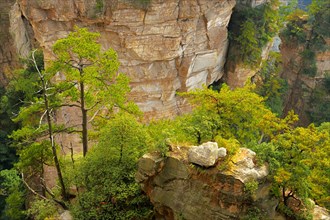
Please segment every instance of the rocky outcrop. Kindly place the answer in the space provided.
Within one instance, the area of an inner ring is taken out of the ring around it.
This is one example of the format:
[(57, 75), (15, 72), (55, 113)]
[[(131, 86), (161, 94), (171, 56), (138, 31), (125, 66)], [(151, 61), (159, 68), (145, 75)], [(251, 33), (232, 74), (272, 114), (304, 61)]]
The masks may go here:
[(330, 214), (328, 210), (322, 207), (315, 205), (312, 215), (313, 215), (313, 219), (318, 220), (330, 220)]
[(0, 86), (6, 86), (9, 81), (13, 71), (21, 66), (18, 58), (26, 57), (31, 50), (32, 46), (36, 46), (37, 44), (34, 40), (33, 36), (33, 32), (28, 22), (22, 14), (18, 4), (14, 2), (17, 0), (7, 0), (0, 2), (0, 42), (1, 40), (0, 49)]
[[(306, 40), (305, 43), (299, 43), (297, 39), (292, 38), (288, 39), (282, 36), (282, 40), (281, 51), (283, 63), (283, 70), (280, 76), (288, 81), (288, 90), (286, 98), (284, 102), (285, 103), (284, 114), (291, 110), (292, 110), (299, 115), (301, 125), (307, 125), (312, 122), (319, 123), (323, 121), (328, 121), (330, 118), (330, 113), (329, 109), (330, 103), (330, 91), (325, 82), (327, 77), (329, 77), (330, 69), (330, 38), (326, 38), (323, 46), (324, 50), (316, 50), (311, 40)], [(304, 58), (303, 55), (307, 51), (312, 51), (315, 55), (315, 57), (308, 57)], [(313, 75), (312, 71), (308, 69), (308, 65), (315, 65), (315, 75)], [(310, 30), (304, 30), (307, 36), (311, 35)]]
[(29, 21), (33, 28), (35, 38), (44, 50), (45, 60), (52, 60), (51, 46), (57, 39), (65, 37), (76, 25), (80, 27), (88, 27), (90, 30), (100, 32), (101, 36), (100, 42), (105, 50), (112, 46), (118, 53), (121, 64), (120, 71), (126, 73), (131, 78), (132, 92), (132, 97), (149, 118), (158, 117), (172, 117), (180, 112), (185, 105), (176, 95), (176, 91), (185, 91), (200, 87), (204, 84), (208, 85), (222, 77), (228, 44), (227, 35), (227, 26), (236, 0), (171, 0), (165, 1), (153, 0), (145, 7), (140, 7), (138, 3), (133, 4), (129, 1), (119, 0), (100, 0), (85, 1), (63, 0), (17, 0), (23, 15)]
[(188, 155), (188, 159), (190, 163), (193, 163), (202, 166), (207, 167), (214, 166), (217, 161), (220, 157), (225, 157), (226, 155), (226, 149), (224, 148), (218, 148), (218, 144), (215, 142), (208, 142), (198, 146), (194, 146), (189, 149)]
[(264, 165), (259, 167), (255, 164), (256, 153), (249, 149), (245, 148), (240, 148), (237, 154), (231, 158), (231, 161), (228, 166), (227, 170), (224, 171), (225, 174), (233, 176), (237, 179), (238, 179), (244, 183), (245, 183), (251, 180), (256, 180), (261, 179), (266, 176), (268, 175), (268, 170), (267, 166)]
[(0, 43), (1, 41), (0, 48), (0, 84), (1, 86), (5, 86), (8, 82), (8, 78), (10, 74), (10, 73), (14, 68), (18, 66), (18, 56), (16, 52), (16, 50), (14, 46), (14, 41), (10, 33), (9, 27), (10, 25), (9, 13), (8, 13), (11, 9), (11, 7), (15, 4), (15, 0), (8, 0), (6, 1), (1, 1), (0, 4)]
[[(257, 73), (260, 69), (263, 61), (267, 59), (270, 51), (272, 47), (273, 43), (270, 41), (263, 46), (260, 53), (261, 58), (253, 62), (256, 62), (252, 64), (241, 59), (248, 59), (246, 58), (242, 58), (241, 49), (242, 51), (241, 45), (234, 39), (241, 34), (240, 31), (243, 23), (248, 20), (248, 17), (246, 17), (246, 12), (252, 9), (255, 10), (261, 10), (259, 6), (270, 1), (264, 0), (238, 0), (235, 8), (234, 13), (230, 22), (230, 26), (232, 37), (230, 43), (227, 59), (225, 66), (225, 75), (223, 81), (227, 83), (231, 88), (243, 87), (247, 81)], [(256, 26), (255, 29), (259, 29), (263, 27)], [(254, 18), (250, 15), (249, 20)], [(258, 41), (261, 39), (255, 39)]]
[[(232, 161), (225, 164), (225, 159), (219, 159), (215, 167), (205, 168), (191, 165), (188, 160), (189, 148), (185, 147), (174, 147), (167, 157), (163, 157), (158, 153), (144, 155), (139, 162), (139, 168), (136, 177), (142, 188), (148, 195), (155, 208), (157, 219), (237, 219), (243, 216), (248, 211), (252, 204), (264, 211), (265, 215), (272, 219), (275, 215), (275, 208), (278, 202), (269, 196), (269, 185), (263, 181), (268, 172), (265, 166), (259, 167), (254, 164), (255, 157), (255, 153), (247, 149), (242, 149), (234, 156)], [(262, 182), (252, 198), (251, 193), (246, 190), (245, 184), (252, 181), (257, 181)]]
[(241, 49), (234, 45), (231, 46), (229, 50), (229, 58), (226, 64), (226, 75), (225, 80), (228, 85), (232, 88), (243, 87), (247, 81), (248, 80), (252, 77), (260, 70), (262, 62), (268, 58), (268, 55), (274, 43), (270, 42), (262, 49), (262, 50), (260, 63), (256, 66), (252, 67), (248, 65), (241, 62), (236, 62), (235, 59), (230, 59), (230, 57), (237, 56), (239, 52), (237, 52)]

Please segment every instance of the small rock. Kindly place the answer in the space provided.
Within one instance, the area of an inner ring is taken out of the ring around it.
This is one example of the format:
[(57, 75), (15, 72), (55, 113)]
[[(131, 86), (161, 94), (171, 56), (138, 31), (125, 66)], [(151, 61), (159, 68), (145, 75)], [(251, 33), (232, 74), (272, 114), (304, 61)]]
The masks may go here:
[(221, 148), (218, 149), (218, 157), (221, 158), (225, 157), (227, 155), (227, 151), (226, 148), (221, 147)]
[(194, 146), (190, 148), (188, 154), (188, 158), (189, 162), (202, 166), (207, 167), (214, 166), (218, 158), (218, 146), (216, 142), (208, 142), (198, 146)]
[(152, 176), (156, 174), (156, 172), (158, 172), (162, 162), (164, 159), (160, 154), (156, 153), (153, 154), (149, 153), (150, 154), (146, 154), (141, 158), (140, 159), (138, 163), (138, 171), (135, 177), (135, 178), (137, 182), (141, 182), (148, 178), (150, 176)]
[(330, 220), (330, 214), (328, 210), (324, 208), (317, 205), (316, 204), (313, 212), (313, 219), (324, 220)]
[(70, 212), (70, 211), (67, 210), (65, 211), (61, 214), (59, 219), (62, 220), (73, 220), (73, 218)]

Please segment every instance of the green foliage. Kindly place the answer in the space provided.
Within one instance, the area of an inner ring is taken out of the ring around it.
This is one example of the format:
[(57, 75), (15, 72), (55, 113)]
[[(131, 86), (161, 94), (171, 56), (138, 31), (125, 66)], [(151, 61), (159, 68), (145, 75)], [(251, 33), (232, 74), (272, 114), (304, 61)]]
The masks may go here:
[(50, 69), (51, 72), (55, 72), (60, 71), (65, 79), (62, 83), (65, 90), (60, 94), (61, 100), (71, 101), (81, 111), (82, 117), (82, 136), (83, 154), (86, 155), (88, 148), (88, 142), (87, 138), (88, 134), (88, 121), (92, 121), (102, 115), (100, 119), (108, 117), (113, 113), (114, 108), (124, 109), (129, 112), (138, 114), (139, 110), (135, 104), (127, 100), (127, 94), (130, 90), (129, 84), (129, 79), (124, 74), (118, 73), (119, 63), (117, 53), (111, 48), (106, 51), (101, 51), (101, 46), (98, 41), (100, 34), (90, 32), (85, 28), (81, 28), (76, 27), (74, 32), (72, 32), (65, 38), (58, 40), (53, 46), (53, 50), (57, 57)]
[(264, 97), (265, 99), (265, 104), (275, 113), (281, 117), (284, 106), (283, 108), (283, 99), (285, 94), (287, 90), (287, 82), (283, 79), (278, 76), (282, 70), (281, 65), (281, 59), (278, 53), (272, 52), (269, 55), (268, 60), (264, 62), (260, 70), (257, 74), (257, 78), (261, 79), (257, 82), (256, 93)]
[(176, 138), (179, 134), (175, 132), (175, 121), (166, 119), (165, 119), (157, 121), (153, 121), (148, 124), (146, 128), (149, 135), (152, 139), (152, 144), (153, 145), (149, 146), (152, 150), (158, 151), (164, 155), (167, 154), (165, 153), (169, 150), (169, 146), (170, 144), (175, 142)]
[(5, 201), (6, 205), (4, 211), (1, 215), (0, 219), (7, 219), (18, 220), (25, 219), (26, 215), (24, 211), (25, 195), (20, 178), (16, 170), (12, 169), (10, 170), (4, 170), (0, 171), (0, 195), (5, 195), (6, 197)]
[(185, 115), (177, 119), (178, 124), (176, 130), (181, 128), (181, 132), (176, 132), (177, 136), (181, 133), (183, 134), (179, 141), (184, 141), (190, 143), (199, 145), (210, 140), (214, 140), (218, 132), (218, 129), (221, 123), (217, 114), (206, 109), (199, 109), (194, 111), (190, 114)]
[(245, 64), (251, 67), (255, 67), (260, 64), (261, 58), (262, 48), (278, 33), (280, 26), (280, 17), (277, 9), (274, 9), (279, 6), (277, 1), (272, 1), (252, 9), (251, 8), (245, 9), (241, 11), (235, 12), (232, 17), (232, 21), (229, 27), (230, 35), (231, 38), (237, 46), (239, 54), (238, 59)]
[(324, 86), (327, 90), (328, 93), (330, 93), (330, 73), (326, 74), (324, 81)]
[(252, 92), (253, 87), (248, 85), (243, 88), (238, 88), (232, 91), (227, 85), (223, 85), (220, 92), (214, 91), (207, 89), (197, 90), (181, 94), (189, 99), (192, 103), (196, 105), (196, 112), (194, 117), (203, 117), (198, 119), (201, 123), (201, 128), (206, 123), (210, 123), (203, 132), (207, 132), (207, 135), (203, 140), (209, 137), (214, 138), (217, 134), (226, 139), (237, 139), (242, 145), (252, 142), (258, 142), (266, 128), (262, 126), (263, 118), (267, 115), (273, 115), (264, 105), (263, 98)]
[(330, 83), (329, 85), (330, 79), (329, 81), (330, 77), (326, 76), (324, 83), (317, 87), (313, 92), (309, 103), (311, 107), (308, 112), (309, 115), (311, 119), (314, 123), (318, 125), (322, 123), (323, 122), (329, 122), (330, 120), (330, 97), (329, 93), (330, 89)]
[(258, 189), (258, 185), (259, 183), (257, 181), (253, 180), (246, 182), (244, 186), (244, 191), (251, 195), (254, 195), (257, 189)]
[[(7, 88), (0, 88), (0, 123), (1, 127), (0, 134), (0, 170), (5, 169), (11, 169), (13, 162), (17, 160), (15, 149), (11, 147), (12, 141), (8, 136), (12, 131), (18, 129), (20, 125), (19, 123), (15, 123), (12, 119), (14, 116), (18, 114), (20, 107), (24, 104), (22, 100), (28, 101), (32, 101), (33, 92), (37, 91), (36, 86), (35, 79), (36, 81), (35, 75), (32, 74), (32, 71), (35, 71), (34, 66), (30, 63), (25, 60), (21, 60), (27, 67), (23, 70), (19, 70), (15, 73), (13, 78)], [(36, 59), (41, 68), (43, 68), (43, 58), (42, 53), (37, 53)]]
[(286, 42), (296, 41), (299, 43), (305, 43), (306, 41), (306, 33), (304, 29), (304, 25), (306, 24), (307, 20), (307, 14), (304, 10), (297, 9), (296, 10), (287, 16), (286, 19), (288, 22), (285, 29), (281, 32), (281, 37), (285, 37), (284, 38)]
[(293, 12), (298, 8), (298, 0), (293, 0), (289, 2), (288, 1), (288, 5), (284, 5), (280, 6), (279, 11), (281, 19), (283, 19), (285, 22), (286, 17)]
[(258, 220), (263, 219), (262, 216), (261, 210), (256, 207), (251, 207), (253, 208), (248, 209), (246, 213), (246, 215), (239, 219), (244, 220)]
[[(35, 71), (34, 66), (29, 62), (22, 60), (26, 67), (26, 69), (15, 72), (10, 83), (6, 88), (6, 90), (3, 88), (0, 89), (1, 102), (0, 100), (0, 122), (1, 126), (0, 135), (0, 171), (4, 169), (10, 169), (17, 160), (16, 152), (18, 149), (13, 146), (17, 146), (15, 140), (7, 136), (22, 125), (21, 123), (12, 121), (13, 117), (17, 115), (24, 104), (23, 99), (27, 102), (32, 101), (33, 93), (38, 90), (35, 82), (35, 78), (32, 71)], [(2, 210), (6, 204), (8, 210), (12, 210), (10, 216), (17, 212), (18, 220), (23, 214), (17, 209), (21, 208), (24, 201), (23, 193), (19, 190), (1, 196), (0, 201)], [(36, 57), (37, 61), (40, 62), (40, 68), (43, 68), (43, 59), (42, 54), (38, 53)], [(31, 116), (28, 120), (33, 120)], [(29, 89), (37, 89), (33, 91)], [(31, 160), (31, 158), (27, 157)]]
[(272, 143), (264, 143), (254, 148), (260, 158), (268, 162), (270, 166), (270, 174), (274, 179), (274, 193), (283, 199), (284, 206), (286, 206), (287, 199), (291, 197), (299, 197), (300, 199), (311, 198), (320, 203), (323, 201), (323, 205), (327, 205), (325, 201), (329, 198), (329, 179), (325, 177), (330, 175), (330, 168), (328, 160), (329, 157), (330, 141), (329, 131), (327, 129), (328, 127), (325, 123), (322, 128), (317, 129), (313, 124), (306, 128), (298, 127), (287, 131), (274, 137)]
[(19, 106), (15, 107), (17, 95), (19, 94), (9, 91), (5, 91), (5, 89), (0, 87), (0, 171), (4, 169), (10, 169), (17, 158), (16, 157), (14, 148), (10, 147), (11, 140), (8, 138), (8, 134), (10, 134), (13, 130), (17, 128), (18, 125), (14, 123), (11, 119), (12, 116), (12, 112), (16, 112)]
[[(47, 125), (43, 123), (42, 116), (46, 110), (44, 105), (44, 101), (40, 91), (41, 85), (41, 81), (39, 77), (38, 71), (30, 57), (24, 61), (27, 65), (26, 69), (17, 71), (15, 75), (15, 79), (11, 81), (10, 88), (18, 92), (22, 92), (23, 96), (22, 103), (18, 113), (14, 119), (15, 122), (21, 122), (22, 126), (21, 128), (14, 131), (12, 133), (9, 137), (13, 139), (13, 144), (15, 147), (19, 156), (19, 160), (16, 165), (22, 173), (32, 169), (35, 173), (42, 172), (43, 166), (44, 163), (51, 164), (52, 153), (49, 140), (40, 140), (40, 138), (47, 137)], [(39, 71), (42, 71), (43, 65), (42, 53), (36, 52), (35, 56)], [(54, 91), (50, 91), (49, 99), (54, 100), (56, 97), (51, 93)], [(47, 77), (52, 78), (52, 75)]]
[(309, 8), (309, 12), (308, 13), (299, 9), (296, 10), (287, 16), (287, 20), (288, 22), (285, 29), (282, 31), (281, 35), (285, 40), (285, 42), (289, 42), (291, 44), (299, 44), (304, 45), (304, 51), (300, 55), (302, 59), (302, 63), (300, 64), (302, 67), (302, 73), (308, 76), (313, 77), (317, 74), (317, 69), (315, 55), (316, 51), (323, 51), (327, 49), (326, 39), (330, 36), (328, 29), (328, 22), (330, 18), (330, 11), (329, 13), (330, 2), (326, 0), (316, 0), (312, 2)]
[(145, 129), (133, 116), (126, 113), (120, 113), (113, 118), (109, 123), (100, 130), (100, 137), (98, 145), (94, 147), (80, 163), (79, 166), (75, 184), (80, 188), (85, 189), (79, 194), (78, 201), (73, 207), (73, 214), (78, 219), (140, 219), (148, 216), (152, 213), (147, 199), (141, 192), (139, 184), (134, 181), (137, 159), (145, 152), (150, 138)]
[(37, 199), (31, 203), (31, 207), (29, 208), (27, 212), (33, 219), (38, 220), (53, 219), (58, 215), (57, 212), (57, 208), (55, 204), (55, 203), (52, 202), (47, 200), (39, 200)]
[(261, 57), (261, 52), (262, 52), (259, 46), (256, 34), (257, 27), (256, 29), (254, 22), (250, 20), (248, 20), (242, 24), (240, 28), (241, 34), (235, 40), (240, 43), (239, 44), (241, 52), (242, 60), (243, 60), (249, 64), (254, 63), (256, 64), (260, 63)]
[(102, 12), (104, 8), (104, 4), (103, 0), (96, 0), (96, 4), (95, 8), (96, 6), (96, 11), (97, 13), (101, 13)]
[(309, 76), (314, 77), (316, 75), (317, 71), (316, 61), (315, 56), (315, 52), (311, 50), (307, 49), (306, 49), (299, 55), (301, 56), (303, 60), (303, 64), (302, 73)]

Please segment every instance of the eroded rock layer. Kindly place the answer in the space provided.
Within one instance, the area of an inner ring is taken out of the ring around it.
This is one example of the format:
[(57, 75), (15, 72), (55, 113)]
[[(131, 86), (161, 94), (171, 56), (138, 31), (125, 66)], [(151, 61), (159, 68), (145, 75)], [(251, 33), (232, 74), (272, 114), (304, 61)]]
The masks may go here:
[(76, 25), (80, 27), (87, 27), (92, 31), (101, 32), (100, 42), (104, 49), (111, 47), (117, 51), (122, 65), (120, 70), (131, 77), (132, 96), (140, 107), (142, 111), (146, 112), (147, 117), (169, 117), (179, 113), (183, 104), (176, 95), (176, 91), (185, 91), (200, 87), (204, 84), (208, 85), (222, 77), (224, 64), (228, 46), (227, 33), (227, 27), (236, 0), (152, 0), (149, 5), (140, 5), (131, 1), (117, 0), (45, 0), (41, 1), (35, 0), (17, 0), (23, 14), (33, 27), (34, 36), (44, 50), (46, 60), (52, 59), (51, 46), (57, 39), (65, 37)]
[(0, 85), (3, 86), (7, 84), (8, 82), (7, 78), (10, 73), (10, 72), (14, 67), (18, 65), (17, 60), (18, 62), (18, 57), (16, 53), (16, 49), (15, 49), (12, 36), (10, 34), (9, 28), (10, 24), (9, 13), (8, 13), (15, 2), (15, 0), (8, 0), (4, 1), (1, 1), (0, 6)]
[[(310, 71), (306, 71), (304, 65), (307, 61), (303, 58), (302, 54), (307, 52), (308, 45), (307, 47), (308, 42), (304, 44), (299, 44), (294, 40), (289, 41), (284, 39), (281, 47), (281, 51), (283, 62), (283, 69), (281, 77), (287, 80), (288, 84), (288, 90), (285, 102), (284, 114), (291, 110), (298, 114), (300, 119), (300, 124), (306, 126), (312, 122), (318, 123), (329, 120), (330, 116), (329, 108), (330, 104), (330, 90), (329, 85), (325, 82), (329, 80), (330, 64), (330, 38), (325, 38), (324, 51), (314, 51), (315, 55), (314, 61), (315, 63), (315, 75), (309, 75)], [(308, 62), (314, 58), (307, 58)]]
[(259, 185), (258, 189), (252, 193), (246, 190), (245, 186), (248, 182), (255, 181), (263, 182), (268, 173), (267, 167), (263, 166), (259, 167), (254, 164), (255, 153), (245, 148), (241, 148), (229, 163), (224, 164), (224, 159), (220, 159), (213, 167), (205, 168), (189, 163), (188, 156), (189, 148), (183, 147), (173, 147), (171, 152), (169, 152), (167, 157), (163, 157), (158, 154), (146, 154), (140, 159), (138, 172), (136, 178), (154, 206), (156, 214), (156, 219), (238, 219), (246, 214), (251, 207), (258, 207), (270, 219), (274, 219), (277, 200), (273, 199), (269, 196), (269, 184), (265, 183)]

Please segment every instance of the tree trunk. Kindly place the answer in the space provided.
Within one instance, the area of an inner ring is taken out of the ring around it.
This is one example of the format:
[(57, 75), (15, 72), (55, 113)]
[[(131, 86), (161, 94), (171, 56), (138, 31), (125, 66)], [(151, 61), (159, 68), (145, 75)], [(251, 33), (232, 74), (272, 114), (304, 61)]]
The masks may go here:
[(52, 152), (56, 169), (57, 171), (58, 178), (60, 183), (62, 196), (64, 200), (68, 200), (68, 195), (66, 191), (64, 182), (57, 154), (56, 148), (54, 140), (50, 111), (49, 102), (47, 94), (47, 86), (45, 81), (44, 76), (40, 71), (34, 57), (34, 52), (33, 54), (33, 61), (36, 68), (38, 72), (40, 80), (41, 80), (43, 93), (44, 104), (46, 111), (46, 116), (48, 127), (49, 139), (51, 143)]
[(68, 195), (66, 191), (64, 182), (60, 166), (58, 158), (55, 144), (53, 134), (51, 118), (49, 108), (48, 99), (46, 94), (44, 92), (44, 98), (46, 110), (46, 114), (48, 126), (49, 138), (51, 142), (52, 151), (54, 159), (55, 166), (57, 171), (58, 177), (61, 187), (62, 195), (64, 200), (68, 200)]
[(87, 153), (88, 149), (88, 134), (87, 123), (88, 125), (87, 118), (87, 111), (85, 108), (85, 97), (84, 82), (82, 81), (83, 73), (84, 75), (83, 69), (79, 69), (80, 74), (81, 78), (80, 87), (80, 105), (82, 116), (82, 136), (83, 152), (83, 156), (85, 157)]

